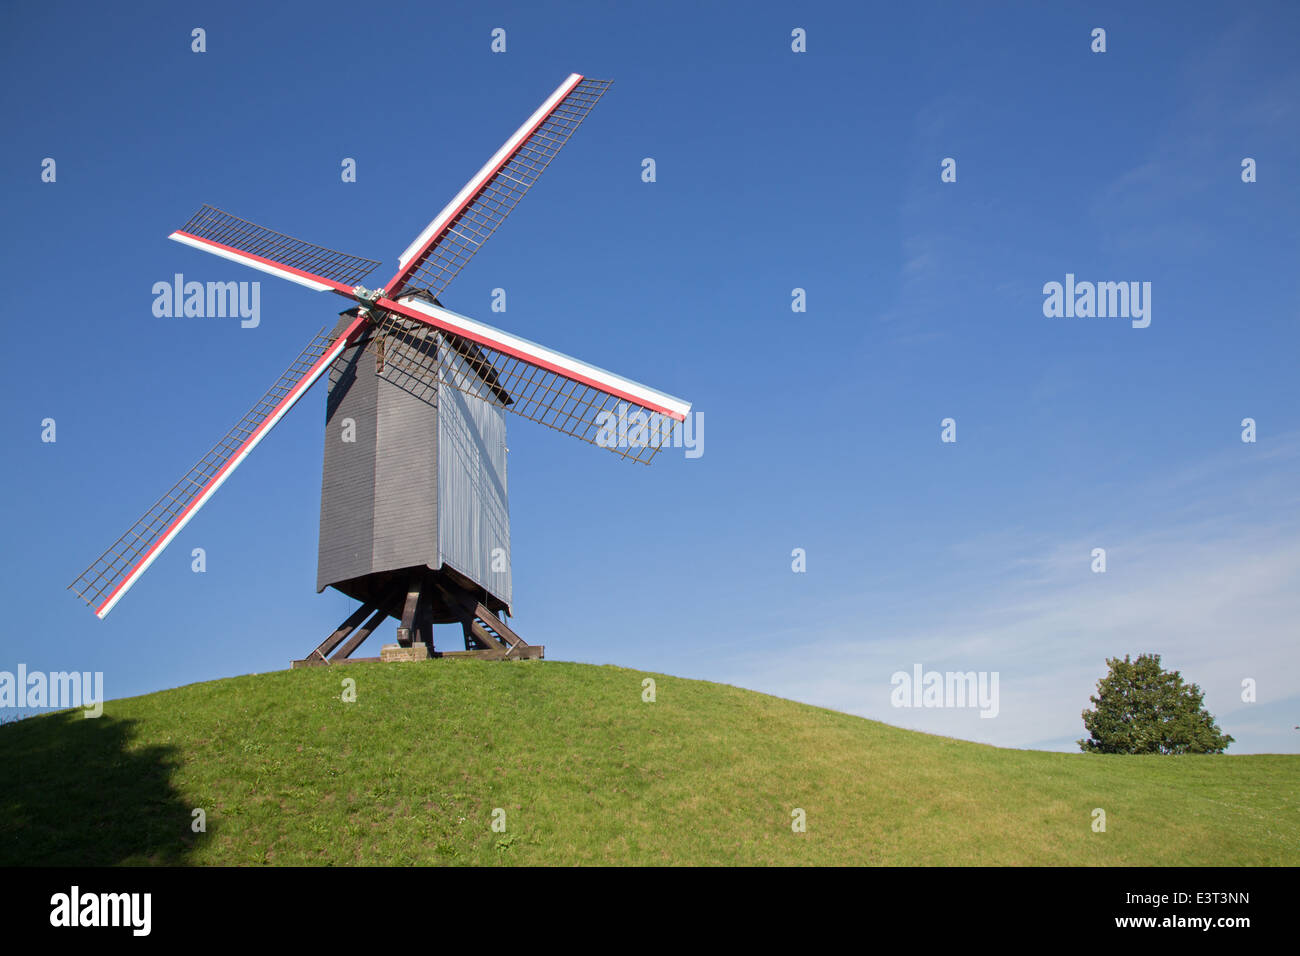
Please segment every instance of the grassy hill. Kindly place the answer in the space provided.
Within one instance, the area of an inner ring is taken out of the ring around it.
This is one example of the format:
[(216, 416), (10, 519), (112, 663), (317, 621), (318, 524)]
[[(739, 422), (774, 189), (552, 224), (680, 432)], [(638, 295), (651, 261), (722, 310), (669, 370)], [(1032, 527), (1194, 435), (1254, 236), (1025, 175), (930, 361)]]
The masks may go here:
[[(0, 864), (44, 863), (345, 864), (1300, 864), (1300, 756), (1112, 757), (1006, 750), (917, 733), (736, 688), (621, 669), (556, 662), (441, 661), (402, 665), (364, 664), (244, 676), (109, 703), (97, 721), (65, 711), (0, 726)], [(657, 680), (657, 702), (642, 702), (642, 679)], [(206, 810), (207, 833), (191, 832), (193, 809)], [(1092, 810), (1107, 813), (1107, 833), (1091, 832)], [(791, 812), (806, 811), (807, 832), (792, 833)], [(356, 681), (356, 702), (341, 700), (343, 678)], [(489, 827), (496, 807), (505, 810), (506, 832)]]

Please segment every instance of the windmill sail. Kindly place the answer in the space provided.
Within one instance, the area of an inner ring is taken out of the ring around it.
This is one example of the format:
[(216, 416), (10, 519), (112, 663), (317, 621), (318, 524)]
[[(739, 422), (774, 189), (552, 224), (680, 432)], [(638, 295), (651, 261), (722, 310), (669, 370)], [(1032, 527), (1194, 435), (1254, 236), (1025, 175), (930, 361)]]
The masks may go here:
[(378, 261), (343, 253), (285, 235), (231, 215), (206, 203), (181, 229), (172, 233), (169, 238), (320, 291), (334, 291), (351, 295), (352, 288), (379, 265)]
[(572, 73), (500, 148), (399, 257), (400, 268), (385, 287), (394, 298), (404, 289), (419, 289), (435, 297), (443, 291), (519, 202), (611, 85), (612, 81), (591, 79)]
[[(374, 336), (385, 340), (382, 376), (417, 395), (427, 394), (441, 382), (490, 400), (513, 413), (645, 464), (672, 439), (673, 428), (690, 412), (688, 402), (538, 344), (461, 315), (414, 296), (406, 296), (399, 302), (383, 299), (379, 304), (387, 313), (379, 322)], [(423, 346), (428, 330), (429, 325), (444, 332), (444, 349), (430, 349)]]
[(69, 586), (102, 619), (253, 449), (343, 351), (349, 341), (366, 322), (360, 318), (335, 339), (322, 329), (265, 395), (245, 415), (205, 456)]

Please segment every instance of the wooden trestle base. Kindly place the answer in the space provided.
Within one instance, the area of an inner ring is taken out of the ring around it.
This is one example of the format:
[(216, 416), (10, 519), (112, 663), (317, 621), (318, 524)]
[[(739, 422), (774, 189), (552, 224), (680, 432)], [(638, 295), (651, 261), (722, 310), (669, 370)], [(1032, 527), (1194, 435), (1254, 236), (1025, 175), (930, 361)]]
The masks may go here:
[[(398, 588), (379, 601), (364, 603), (306, 658), (290, 662), (293, 668), (360, 662), (387, 662), (424, 660), (445, 657), (467, 657), (488, 660), (542, 659), (545, 647), (526, 643), (492, 611), (473, 595), (429, 572), (422, 570), (411, 575), (404, 586)], [(390, 614), (400, 599), (401, 607), (396, 644), (383, 645), (380, 657), (354, 658), (352, 654)], [(460, 622), (465, 645), (465, 650), (439, 651), (434, 648), (432, 629), (434, 617)]]

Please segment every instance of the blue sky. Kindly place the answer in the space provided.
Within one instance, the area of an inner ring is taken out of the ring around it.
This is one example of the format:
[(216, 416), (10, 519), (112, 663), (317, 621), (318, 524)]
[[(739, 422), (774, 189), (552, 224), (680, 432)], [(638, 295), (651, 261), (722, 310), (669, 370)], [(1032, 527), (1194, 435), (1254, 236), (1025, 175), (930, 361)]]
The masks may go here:
[[(10, 311), (4, 406), (2, 669), (102, 671), (109, 698), (285, 665), (314, 646), (352, 607), (340, 594), (314, 594), (324, 395), (318, 385), (247, 461), (103, 623), (63, 588), (223, 433), (344, 303), (166, 241), (202, 202), (326, 246), (385, 260), (373, 279), (390, 275), (398, 253), (569, 71), (614, 78), (615, 86), (506, 224), (442, 297), (447, 306), (692, 401), (705, 420), (702, 457), (667, 451), (648, 469), (515, 418), (509, 424), (516, 629), (553, 658), (615, 664), (737, 684), (912, 727), (1010, 746), (1071, 750), (1105, 657), (1153, 651), (1201, 687), (1237, 751), (1300, 752), (1300, 547), (1298, 358), (1300, 297), (1300, 9), (1291, 3), (1130, 5), (568, 4), (305, 5), (26, 5), (4, 13), (2, 98), (10, 144), (0, 157)], [(194, 281), (261, 280), (261, 325), (245, 330), (235, 318), (155, 318), (151, 286), (179, 272)], [(999, 673), (1000, 713), (892, 708), (890, 675), (914, 668)], [(1043, 316), (1043, 285), (1078, 280), (1151, 282), (1151, 323)], [(489, 311), (494, 287), (507, 289), (508, 313)], [(207, 53), (190, 52), (192, 28), (206, 29)], [(342, 158), (357, 159), (357, 183), (341, 182)], [(193, 547), (206, 549), (207, 573), (190, 572)], [(489, 51), (495, 27), (507, 30), (507, 53)], [(956, 159), (957, 182), (939, 181), (943, 158)], [(807, 30), (807, 53), (791, 52), (793, 28)], [(1256, 159), (1258, 181), (1242, 183), (1242, 158)], [(42, 419), (57, 420), (57, 442), (40, 441)], [(41, 182), (43, 158), (57, 160), (57, 182)], [(1240, 441), (1244, 417), (1256, 419), (1258, 441)], [(1107, 549), (1107, 573), (1091, 572), (1095, 547)], [(806, 289), (807, 312), (791, 312), (792, 289)], [(1106, 53), (1090, 51), (1093, 28), (1106, 29)], [(957, 442), (939, 441), (946, 417), (957, 420)], [(806, 549), (807, 572), (792, 572), (792, 549)], [(656, 160), (657, 182), (641, 181), (643, 158)]]

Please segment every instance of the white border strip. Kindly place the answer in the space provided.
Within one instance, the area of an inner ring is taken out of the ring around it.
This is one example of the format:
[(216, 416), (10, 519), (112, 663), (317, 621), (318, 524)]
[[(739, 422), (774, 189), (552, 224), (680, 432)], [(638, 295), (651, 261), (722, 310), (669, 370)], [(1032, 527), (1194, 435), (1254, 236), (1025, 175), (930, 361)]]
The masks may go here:
[(333, 287), (307, 278), (291, 271), (277, 267), (254, 257), (246, 256), (230, 250), (218, 247), (175, 231), (169, 238), (204, 251), (292, 281), (317, 291), (332, 291)]
[(690, 411), (691, 403), (509, 333), (437, 306), (412, 296), (394, 300), (405, 307), (431, 316), (489, 347), (499, 343), (595, 382), (610, 386), (630, 395), (637, 400), (644, 399), (658, 406), (677, 413), (684, 417)]
[(580, 74), (573, 73), (562, 83), (487, 162), (480, 170), (426, 227), (406, 249), (399, 258), (399, 264), (404, 269), (410, 260), (422, 251), (427, 243), (444, 228), (470, 196), (477, 192), (488, 178), (496, 172), (503, 162), (555, 107), (584, 77)]
[(280, 408), (255, 431), (238, 455), (228, 462), (216, 479), (188, 508), (184, 515), (152, 550), (147, 559), (133, 570), (114, 594), (96, 613), (98, 618), (103, 619), (211, 497), (265, 436), (284, 416), (347, 346), (346, 336), (341, 336), (336, 345), (324, 354), (315, 372), (300, 381), (281, 404)]

